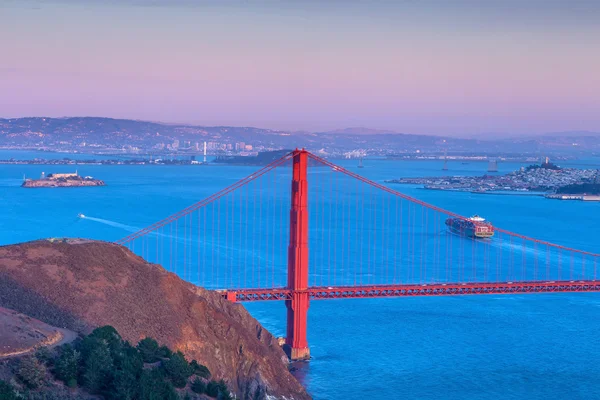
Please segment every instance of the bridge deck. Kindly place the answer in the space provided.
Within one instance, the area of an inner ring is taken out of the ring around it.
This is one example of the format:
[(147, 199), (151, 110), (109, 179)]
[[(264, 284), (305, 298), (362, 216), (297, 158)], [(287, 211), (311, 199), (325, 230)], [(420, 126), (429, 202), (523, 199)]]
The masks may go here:
[[(473, 295), (494, 294), (514, 294), (568, 292), (600, 292), (600, 281), (559, 281), (525, 282), (478, 283), (418, 284), (381, 285), (363, 286), (327, 287), (311, 287), (306, 290), (309, 294), (310, 298), (314, 300), (349, 298), (371, 298), (417, 296)], [(276, 288), (274, 289), (240, 289), (220, 290), (223, 296), (232, 301), (272, 301), (291, 300), (295, 292), (285, 288)]]

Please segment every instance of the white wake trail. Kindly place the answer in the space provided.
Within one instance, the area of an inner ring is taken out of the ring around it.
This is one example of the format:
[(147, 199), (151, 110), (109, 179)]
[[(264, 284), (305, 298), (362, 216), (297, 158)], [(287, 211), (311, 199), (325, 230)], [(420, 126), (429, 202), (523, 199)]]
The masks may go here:
[(104, 219), (100, 218), (91, 217), (86, 215), (85, 217), (81, 217), (83, 218), (81, 219), (88, 220), (100, 223), (117, 228), (119, 228), (125, 230), (129, 232), (136, 232), (140, 230), (140, 228), (124, 224), (114, 221)]

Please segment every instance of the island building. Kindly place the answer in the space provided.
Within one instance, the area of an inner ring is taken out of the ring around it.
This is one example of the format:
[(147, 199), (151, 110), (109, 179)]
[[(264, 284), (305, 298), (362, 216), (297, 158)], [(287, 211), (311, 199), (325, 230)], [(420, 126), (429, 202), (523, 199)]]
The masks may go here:
[[(76, 172), (72, 173), (56, 173), (48, 174), (47, 178), (50, 179), (66, 179), (79, 177), (77, 170)], [(43, 179), (44, 175), (42, 172), (42, 177)]]

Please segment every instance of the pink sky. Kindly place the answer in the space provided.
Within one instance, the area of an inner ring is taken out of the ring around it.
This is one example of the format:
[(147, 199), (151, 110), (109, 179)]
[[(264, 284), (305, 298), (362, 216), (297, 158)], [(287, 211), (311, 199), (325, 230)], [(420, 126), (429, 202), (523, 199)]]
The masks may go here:
[(532, 133), (571, 130), (600, 130), (600, 53), (596, 44), (600, 35), (600, 2), (569, 0), (483, 2), (446, 0), (349, 2), (209, 1), (56, 1), (0, 1), (0, 117), (37, 116), (103, 116), (212, 125), (249, 125), (269, 128), (319, 130), (358, 126), (426, 134), (474, 135), (487, 132)]

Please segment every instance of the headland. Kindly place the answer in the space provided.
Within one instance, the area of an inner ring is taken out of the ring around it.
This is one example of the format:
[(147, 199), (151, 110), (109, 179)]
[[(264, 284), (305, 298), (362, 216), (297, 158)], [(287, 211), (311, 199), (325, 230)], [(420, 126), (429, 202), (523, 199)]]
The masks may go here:
[(568, 200), (581, 200), (596, 201), (600, 200), (600, 171), (593, 169), (562, 168), (546, 160), (542, 165), (532, 165), (504, 175), (487, 174), (482, 176), (450, 176), (428, 177), (405, 178), (386, 180), (385, 183), (414, 184), (420, 184), (426, 189), (452, 191), (459, 191), (475, 193), (523, 195), (523, 194), (544, 196), (548, 198)]
[[(288, 370), (289, 362), (277, 339), (264, 328), (240, 305), (227, 301), (218, 293), (206, 290), (185, 281), (156, 264), (150, 264), (124, 247), (110, 243), (81, 239), (66, 239), (58, 238), (4, 246), (0, 246), (0, 306), (39, 321), (50, 326), (47, 330), (59, 327), (84, 335), (106, 325), (114, 327), (124, 340), (134, 343), (151, 336), (160, 345), (182, 353), (189, 360), (196, 360), (209, 369), (213, 380), (223, 380), (237, 398), (251, 400), (282, 399), (309, 400), (310, 396)], [(28, 342), (19, 346), (25, 348), (35, 345)]]

